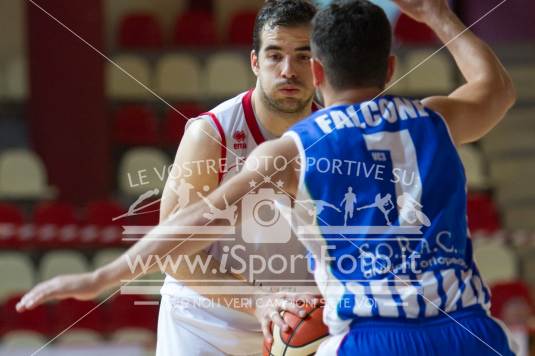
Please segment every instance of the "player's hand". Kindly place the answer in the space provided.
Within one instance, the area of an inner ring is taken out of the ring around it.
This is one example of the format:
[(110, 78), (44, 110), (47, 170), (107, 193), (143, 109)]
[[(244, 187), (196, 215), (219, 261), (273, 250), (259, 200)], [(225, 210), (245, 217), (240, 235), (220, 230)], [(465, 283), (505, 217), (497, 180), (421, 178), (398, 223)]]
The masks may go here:
[(69, 298), (73, 298), (81, 300), (87, 300), (92, 299), (99, 295), (104, 289), (98, 279), (96, 273), (83, 273), (79, 274), (62, 275), (42, 282), (38, 284), (23, 296), (16, 306), (17, 312), (23, 312), (34, 308), (48, 301), (55, 300), (59, 300)]
[(256, 306), (255, 315), (261, 324), (263, 334), (265, 339), (269, 342), (273, 341), (271, 330), (271, 323), (274, 323), (279, 326), (281, 330), (286, 331), (290, 329), (289, 325), (283, 319), (280, 314), (283, 310), (289, 312), (301, 318), (306, 317), (305, 305), (317, 305), (320, 301), (319, 297), (309, 294), (279, 293), (274, 293), (276, 294), (267, 295), (256, 300)]
[(391, 0), (395, 3), (400, 7), (401, 11), (410, 17), (419, 22), (424, 22), (428, 21), (431, 17), (440, 17), (445, 11), (449, 11), (449, 6), (447, 0)]

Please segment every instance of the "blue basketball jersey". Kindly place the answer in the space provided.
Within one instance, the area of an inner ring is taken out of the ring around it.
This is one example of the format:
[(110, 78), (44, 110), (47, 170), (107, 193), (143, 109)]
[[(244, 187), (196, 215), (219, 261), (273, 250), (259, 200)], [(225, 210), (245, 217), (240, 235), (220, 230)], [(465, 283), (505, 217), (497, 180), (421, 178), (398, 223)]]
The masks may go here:
[(334, 335), (358, 318), (391, 318), (410, 319), (427, 318), (473, 306), (488, 310), (490, 296), (473, 260), (472, 246), (467, 226), (466, 207), (466, 180), (463, 167), (445, 122), (439, 114), (423, 106), (420, 101), (394, 96), (383, 96), (373, 100), (355, 104), (330, 107), (317, 112), (292, 127), (285, 135), (292, 137), (300, 150), (301, 174), (295, 210), (297, 217), (297, 234), (311, 252), (317, 284), (326, 299), (325, 320)]

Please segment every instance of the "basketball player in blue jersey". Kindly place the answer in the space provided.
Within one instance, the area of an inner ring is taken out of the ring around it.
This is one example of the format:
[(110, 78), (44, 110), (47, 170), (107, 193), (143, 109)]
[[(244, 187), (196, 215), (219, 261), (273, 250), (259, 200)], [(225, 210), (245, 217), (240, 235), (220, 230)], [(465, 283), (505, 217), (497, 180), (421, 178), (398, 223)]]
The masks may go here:
[[(475, 265), (466, 219), (466, 177), (455, 147), (481, 138), (501, 120), (515, 101), (515, 92), (508, 74), (490, 48), (467, 29), (449, 8), (445, 0), (395, 0), (403, 12), (431, 27), (453, 56), (466, 82), (447, 96), (431, 96), (422, 101), (382, 94), (394, 71), (395, 59), (390, 55), (391, 29), (384, 12), (367, 0), (338, 1), (318, 13), (313, 22), (311, 66), (315, 85), (323, 96), (326, 107), (295, 125), (279, 139), (264, 143), (251, 153), (242, 171), (209, 195), (209, 204), (223, 210), (228, 202), (241, 208), (240, 201), (252, 190), (282, 187), (270, 182), (284, 182), (283, 192), (295, 199), (293, 223), (303, 243), (313, 255), (315, 280), (326, 301), (324, 319), (332, 335), (319, 348), (317, 355), (495, 355), (514, 355), (513, 347), (504, 328), (489, 316), (490, 294)], [(211, 243), (203, 240), (181, 242), (150, 240), (159, 236), (156, 230), (127, 252), (132, 256), (162, 255), (171, 250), (191, 255)], [(323, 202), (338, 205), (350, 188), (359, 199), (352, 217), (333, 209), (316, 209), (317, 215), (310, 222), (310, 207), (299, 206), (301, 201)], [(202, 217), (211, 207), (203, 202), (192, 205), (162, 226), (216, 225)], [(116, 261), (99, 271), (98, 277), (103, 284), (130, 273), (125, 261)], [(22, 307), (40, 297), (34, 295), (20, 301)], [(386, 208), (379, 199), (391, 196)]]

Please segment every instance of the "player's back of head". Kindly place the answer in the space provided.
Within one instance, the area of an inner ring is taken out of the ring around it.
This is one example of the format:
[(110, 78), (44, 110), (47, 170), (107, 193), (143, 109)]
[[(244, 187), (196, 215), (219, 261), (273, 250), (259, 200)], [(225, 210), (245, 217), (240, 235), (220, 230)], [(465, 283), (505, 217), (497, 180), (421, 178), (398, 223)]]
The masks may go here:
[(366, 0), (338, 0), (317, 13), (313, 21), (312, 39), (311, 44), (313, 55), (320, 60), (324, 67), (327, 80), (334, 89), (339, 89), (374, 87), (383, 88), (386, 82), (388, 67), (388, 58), (390, 53), (392, 38), (392, 32), (387, 16), (381, 8)]

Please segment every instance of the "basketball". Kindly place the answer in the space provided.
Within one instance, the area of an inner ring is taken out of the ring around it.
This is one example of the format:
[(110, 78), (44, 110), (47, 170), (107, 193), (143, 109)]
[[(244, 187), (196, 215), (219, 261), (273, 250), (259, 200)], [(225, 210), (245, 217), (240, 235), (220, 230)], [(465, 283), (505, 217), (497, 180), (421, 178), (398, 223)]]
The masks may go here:
[(278, 325), (272, 324), (273, 343), (271, 345), (264, 340), (264, 347), (263, 356), (302, 356), (315, 354), (321, 342), (325, 340), (329, 334), (328, 328), (323, 322), (323, 304), (316, 306), (309, 306), (305, 307), (308, 313), (306, 317), (302, 319), (288, 312), (281, 312), (281, 316), (290, 327), (289, 332), (283, 332)]

